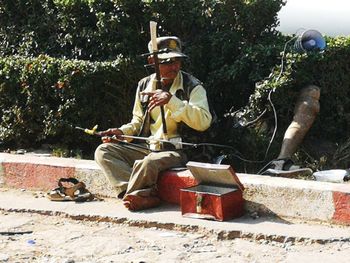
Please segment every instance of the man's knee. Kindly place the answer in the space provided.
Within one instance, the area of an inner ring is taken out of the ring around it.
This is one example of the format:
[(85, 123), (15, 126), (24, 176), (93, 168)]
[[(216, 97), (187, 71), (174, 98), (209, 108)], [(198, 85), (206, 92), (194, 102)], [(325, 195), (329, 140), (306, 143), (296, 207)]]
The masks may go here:
[(104, 144), (100, 144), (96, 149), (94, 155), (95, 161), (100, 164), (102, 163), (106, 160), (106, 156), (107, 158), (109, 154), (110, 149), (109, 151), (108, 143), (102, 143)]
[(155, 158), (156, 153), (150, 153), (141, 160), (140, 160), (137, 162), (134, 163), (141, 166), (145, 169), (148, 169), (157, 170), (158, 165), (158, 160), (159, 159)]

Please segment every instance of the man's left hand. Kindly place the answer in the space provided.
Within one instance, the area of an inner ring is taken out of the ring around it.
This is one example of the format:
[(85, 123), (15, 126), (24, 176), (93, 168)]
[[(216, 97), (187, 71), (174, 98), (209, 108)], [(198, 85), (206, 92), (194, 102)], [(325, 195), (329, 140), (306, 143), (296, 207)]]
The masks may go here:
[(162, 106), (168, 103), (172, 96), (169, 92), (161, 90), (162, 89), (156, 89), (158, 90), (147, 92), (141, 92), (141, 95), (147, 95), (150, 97), (148, 105), (148, 110), (149, 112), (153, 110), (156, 106)]

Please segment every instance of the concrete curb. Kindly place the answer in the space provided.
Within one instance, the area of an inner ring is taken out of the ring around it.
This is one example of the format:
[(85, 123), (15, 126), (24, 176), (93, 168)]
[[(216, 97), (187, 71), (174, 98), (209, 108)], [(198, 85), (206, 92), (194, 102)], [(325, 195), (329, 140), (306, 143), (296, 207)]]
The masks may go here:
[(66, 217), (78, 220), (87, 220), (101, 222), (109, 222), (147, 228), (155, 227), (163, 229), (200, 233), (209, 236), (215, 236), (220, 240), (240, 238), (255, 240), (266, 240), (281, 243), (288, 245), (296, 243), (315, 243), (350, 242), (350, 228), (342, 226), (332, 226), (316, 224), (312, 225), (301, 224), (283, 220), (265, 218), (253, 219), (247, 216), (224, 222), (220, 222), (187, 218), (182, 217), (178, 206), (165, 205), (157, 208), (141, 212), (133, 213), (124, 208), (121, 201), (116, 199), (106, 199), (102, 202), (88, 202), (84, 203), (64, 202), (52, 202), (47, 199), (36, 195), (31, 192), (14, 190), (0, 190), (0, 210), (10, 212), (21, 212), (36, 213), (46, 215)]
[(90, 191), (97, 194), (108, 197), (114, 197), (115, 193), (98, 166), (93, 160), (83, 160), (67, 158), (49, 157), (29, 154), (23, 155), (0, 153), (0, 187), (1, 185), (11, 188), (45, 191), (56, 188), (59, 178), (73, 177), (84, 182)]
[[(310, 181), (265, 176), (237, 173), (238, 177), (245, 187), (244, 195), (245, 203), (245, 210), (250, 213), (256, 212), (260, 215), (270, 214), (283, 218), (294, 218), (303, 220), (350, 225), (350, 184), (345, 184)], [(0, 186), (12, 188), (46, 191), (56, 187), (58, 179), (62, 177), (75, 177), (85, 182), (91, 192), (112, 198), (115, 195), (99, 168), (94, 161), (49, 157), (42, 157), (30, 155), (16, 155), (0, 153)], [(172, 171), (161, 174), (159, 184), (167, 187), (159, 187), (164, 191), (160, 193), (163, 200), (178, 204), (178, 194), (179, 188), (193, 185), (197, 183), (188, 171), (177, 172)]]

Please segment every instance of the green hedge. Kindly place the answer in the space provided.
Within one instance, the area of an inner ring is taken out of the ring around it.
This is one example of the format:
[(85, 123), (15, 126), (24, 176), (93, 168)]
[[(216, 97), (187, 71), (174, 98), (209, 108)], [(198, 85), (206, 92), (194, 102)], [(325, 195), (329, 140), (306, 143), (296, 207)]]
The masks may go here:
[(276, 56), (281, 48), (276, 42), (277, 13), (283, 4), (283, 0), (256, 0), (252, 1), (238, 0), (194, 0), (188, 1), (172, 0), (44, 0), (5, 0), (0, 2), (0, 56), (18, 55), (35, 57), (44, 54), (54, 57), (95, 61), (114, 60), (121, 54), (132, 59), (147, 51), (146, 47), (149, 39), (149, 23), (151, 19), (159, 22), (159, 35), (177, 35), (183, 40), (185, 52), (191, 58), (186, 68), (206, 84), (209, 93), (214, 99), (218, 114), (223, 115), (231, 106), (240, 107), (246, 104), (249, 96), (254, 91), (254, 83), (267, 75), (273, 65), (277, 63)]
[[(277, 156), (284, 132), (292, 117), (297, 90), (309, 82), (321, 86), (321, 111), (308, 137), (322, 145), (325, 141), (328, 149), (315, 154), (304, 146), (296, 156), (302, 162), (325, 167), (349, 167), (349, 96), (349, 38), (327, 38), (328, 48), (321, 54), (296, 54), (288, 50), (282, 76), (276, 81), (280, 68), (281, 51), (289, 37), (283, 37), (276, 32), (277, 14), (283, 4), (283, 0), (194, 0), (190, 1), (168, 0), (4, 0), (0, 2), (0, 136), (2, 142), (19, 147), (35, 146), (44, 143), (61, 143), (70, 147), (79, 147), (91, 152), (98, 141), (74, 130), (74, 126), (90, 127), (98, 123), (101, 129), (119, 125), (130, 119), (132, 103), (137, 80), (147, 74), (142, 67), (143, 61), (139, 54), (146, 52), (149, 38), (149, 23), (151, 19), (158, 22), (160, 35), (177, 35), (184, 41), (184, 51), (191, 59), (185, 63), (185, 69), (203, 81), (223, 127), (217, 143), (229, 144), (241, 152), (246, 159), (262, 160), (275, 122), (270, 110), (257, 125), (250, 128), (241, 128), (239, 124), (240, 119), (229, 114), (238, 110), (249, 120), (254, 119), (266, 106), (270, 109), (266, 97), (271, 88), (277, 88), (272, 97), (278, 114), (278, 132), (267, 159), (271, 159)], [(234, 166), (242, 170), (255, 171), (263, 163), (249, 163), (233, 158)], [(323, 152), (327, 152), (325, 162)]]
[(258, 135), (253, 138), (260, 138), (266, 142), (270, 137), (274, 122), (270, 105), (266, 99), (271, 89), (276, 89), (271, 98), (277, 111), (278, 119), (278, 132), (269, 157), (277, 156), (284, 132), (292, 119), (294, 107), (299, 90), (309, 84), (315, 84), (321, 88), (320, 107), (320, 112), (313, 126), (306, 137), (306, 143), (295, 156), (302, 163), (307, 163), (314, 168), (348, 168), (350, 164), (349, 132), (350, 128), (350, 38), (339, 37), (337, 38), (327, 38), (327, 47), (324, 52), (318, 53), (299, 54), (287, 48), (285, 67), (281, 75), (281, 65), (277, 65), (267, 79), (261, 81), (250, 98), (248, 105), (245, 109), (245, 119), (255, 119), (266, 107), (271, 110), (250, 132)]
[[(36, 56), (43, 54), (55, 57), (96, 60), (114, 59), (120, 55), (137, 55), (145, 51), (145, 45), (149, 39), (149, 22), (152, 18), (160, 24), (159, 35), (174, 34), (183, 39), (188, 47), (188, 53), (192, 55), (195, 60), (199, 59), (203, 62), (203, 55), (209, 55), (219, 61), (225, 56), (226, 61), (234, 58), (231, 54), (239, 54), (241, 47), (257, 42), (271, 34), (272, 30), (277, 24), (277, 14), (283, 2), (282, 0), (257, 0), (253, 1), (237, 0), (194, 0), (190, 1), (172, 0), (39, 0), (2, 0), (0, 4), (0, 55), (15, 55)], [(208, 51), (216, 52), (212, 56)], [(204, 77), (206, 72), (201, 71)]]
[(72, 147), (80, 147), (86, 150), (92, 147), (85, 144), (94, 140), (74, 129), (75, 126), (88, 127), (97, 124), (103, 129), (117, 126), (129, 120), (131, 116), (130, 108), (132, 104), (137, 80), (143, 72), (143, 68), (135, 67), (134, 62), (122, 57), (114, 61), (108, 62), (92, 62), (77, 60), (61, 60), (42, 55), (36, 58), (12, 57), (0, 58), (0, 114), (1, 118), (0, 133), (1, 139), (9, 144), (24, 147), (37, 146), (43, 143), (61, 144)]
[[(111, 87), (104, 82), (102, 74), (116, 87), (123, 87), (127, 91), (120, 91), (124, 96), (124, 103), (133, 102), (133, 95), (128, 91), (136, 85), (136, 80), (146, 73), (140, 69), (144, 62), (140, 60), (139, 54), (144, 53), (149, 39), (149, 23), (151, 19), (157, 21), (159, 26), (159, 35), (177, 35), (183, 40), (185, 53), (191, 58), (185, 65), (186, 69), (204, 82), (220, 118), (233, 107), (240, 107), (246, 104), (250, 95), (254, 89), (254, 83), (268, 75), (273, 65), (277, 64), (281, 43), (276, 42), (277, 13), (283, 4), (283, 0), (257, 0), (253, 1), (237, 0), (194, 0), (190, 1), (172, 0), (21, 0), (5, 0), (0, 2), (0, 53), (2, 57), (2, 66), (14, 73), (6, 74), (10, 79), (2, 77), (1, 84), (11, 96), (1, 101), (3, 123), (1, 131), (1, 139), (21, 146), (36, 142), (53, 141), (60, 137), (65, 142), (81, 144), (80, 138), (68, 138), (72, 133), (63, 124), (78, 122), (85, 126), (90, 126), (97, 122), (104, 126), (117, 125), (130, 116), (131, 107), (115, 110), (114, 101), (98, 99), (96, 103), (81, 96), (88, 85), (89, 92), (99, 86), (101, 94), (110, 93)], [(94, 61), (113, 61), (123, 56), (133, 67), (121, 72), (132, 76), (125, 81), (124, 77), (115, 80), (114, 73), (104, 73), (99, 63), (80, 61), (81, 65), (89, 65), (98, 71), (85, 75), (70, 75), (72, 71), (56, 70), (77, 63), (74, 59)], [(43, 58), (40, 54), (45, 54), (55, 70), (53, 75), (46, 75), (52, 71), (42, 71), (31, 75), (30, 89), (26, 88), (27, 68), (28, 61), (39, 61)], [(47, 94), (48, 87), (55, 86), (55, 83), (69, 83), (71, 93), (53, 89)], [(120, 116), (108, 122), (94, 116)], [(50, 111), (55, 112), (62, 108), (64, 117), (50, 115)], [(96, 109), (96, 105), (102, 105), (95, 114), (91, 114), (91, 108)], [(32, 105), (33, 109), (27, 112), (26, 105)], [(26, 97), (27, 89), (31, 95)], [(224, 139), (220, 141), (225, 143), (228, 135)], [(22, 136), (28, 130), (28, 136)], [(101, 86), (93, 84), (102, 82)], [(44, 105), (42, 111), (39, 105)], [(73, 82), (79, 77), (79, 81)]]
[(121, 0), (115, 1), (107, 0), (11, 0), (0, 1), (0, 55), (5, 56), (9, 55), (38, 56), (43, 53), (53, 57), (90, 60), (114, 60), (121, 54), (139, 54), (144, 51), (147, 32), (142, 30), (142, 26), (146, 23), (148, 16), (143, 14), (144, 8), (142, 1), (130, 0)]

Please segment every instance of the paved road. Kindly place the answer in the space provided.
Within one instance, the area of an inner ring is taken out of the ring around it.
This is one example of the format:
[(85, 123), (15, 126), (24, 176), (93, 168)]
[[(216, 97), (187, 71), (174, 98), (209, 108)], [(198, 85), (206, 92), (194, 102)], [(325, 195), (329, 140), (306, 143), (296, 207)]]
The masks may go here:
[(88, 262), (200, 262), (299, 262), (335, 263), (349, 262), (350, 242), (333, 242), (322, 245), (305, 243), (294, 244), (290, 243), (281, 243), (265, 240), (247, 240), (243, 239), (225, 240), (218, 240), (216, 235), (211, 235), (207, 233), (193, 232), (183, 232), (153, 228), (143, 228), (120, 224), (105, 222), (73, 220), (62, 216), (49, 216), (36, 214), (0, 211), (0, 258), (0, 262), (63, 262), (67, 263)]

